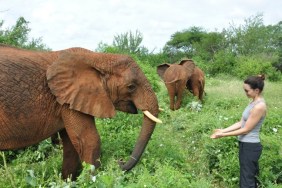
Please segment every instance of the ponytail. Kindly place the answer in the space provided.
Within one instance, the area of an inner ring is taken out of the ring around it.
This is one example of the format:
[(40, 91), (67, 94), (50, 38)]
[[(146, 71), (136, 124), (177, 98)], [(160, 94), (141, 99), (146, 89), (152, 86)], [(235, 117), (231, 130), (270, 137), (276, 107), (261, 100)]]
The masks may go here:
[(265, 75), (264, 74), (260, 74), (258, 75), (256, 76), (264, 81), (265, 79)]

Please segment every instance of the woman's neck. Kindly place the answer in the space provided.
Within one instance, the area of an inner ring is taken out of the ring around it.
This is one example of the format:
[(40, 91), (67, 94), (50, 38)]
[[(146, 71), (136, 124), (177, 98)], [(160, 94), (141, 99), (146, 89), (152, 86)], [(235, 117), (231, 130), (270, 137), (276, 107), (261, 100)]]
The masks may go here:
[(260, 95), (258, 95), (253, 98), (253, 102), (257, 101), (262, 99), (262, 96)]

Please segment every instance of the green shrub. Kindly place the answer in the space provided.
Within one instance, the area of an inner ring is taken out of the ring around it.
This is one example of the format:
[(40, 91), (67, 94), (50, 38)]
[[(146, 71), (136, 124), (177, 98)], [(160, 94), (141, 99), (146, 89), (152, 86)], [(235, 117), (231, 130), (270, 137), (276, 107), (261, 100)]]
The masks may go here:
[(267, 68), (266, 75), (268, 80), (273, 81), (281, 81), (282, 79), (282, 73), (279, 71), (275, 69), (277, 68), (271, 67), (268, 69)]
[(260, 161), (260, 170), (261, 168), (260, 175), (260, 181), (266, 184), (268, 182), (281, 184), (282, 182), (282, 170), (281, 147), (281, 143), (277, 142), (277, 140), (281, 140), (281, 136), (278, 135), (274, 136), (263, 134), (262, 133), (261, 140), (262, 138), (263, 148), (263, 152)]
[(214, 60), (208, 63), (208, 73), (212, 75), (216, 75), (222, 73), (228, 74), (232, 73), (232, 69), (233, 69), (235, 62), (236, 64), (236, 59), (233, 54), (223, 51), (218, 51), (214, 56)]
[(273, 69), (271, 62), (266, 62), (262, 59), (253, 57), (247, 57), (241, 56), (237, 61), (237, 62), (234, 67), (233, 72), (234, 75), (242, 79), (244, 79), (249, 76), (252, 75), (264, 74), (267, 76), (266, 74), (272, 71)]
[(137, 63), (140, 67), (144, 73), (151, 85), (154, 91), (157, 92), (161, 89), (159, 89), (159, 84), (158, 84), (160, 80), (159, 76), (158, 76), (156, 67), (152, 67), (148, 61), (140, 61), (140, 60), (135, 58), (137, 62)]
[(168, 58), (165, 54), (161, 53), (156, 53), (158, 54), (150, 54), (142, 56), (139, 56), (139, 58), (141, 61), (145, 61), (149, 63), (153, 68), (153, 70), (155, 66), (155, 68), (159, 65), (165, 63), (169, 63), (169, 59)]

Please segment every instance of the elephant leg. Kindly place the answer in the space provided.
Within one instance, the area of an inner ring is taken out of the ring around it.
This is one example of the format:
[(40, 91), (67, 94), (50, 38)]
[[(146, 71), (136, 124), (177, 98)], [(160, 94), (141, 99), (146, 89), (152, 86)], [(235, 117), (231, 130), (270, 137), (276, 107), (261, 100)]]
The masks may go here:
[(200, 84), (199, 94), (199, 98), (202, 102), (203, 100), (204, 88), (205, 82), (204, 81), (200, 81), (201, 86)]
[(177, 99), (175, 105), (175, 110), (178, 110), (180, 108), (182, 101), (182, 94), (184, 93), (178, 93), (177, 95)]
[(175, 110), (175, 100), (176, 92), (175, 85), (173, 84), (167, 84), (166, 86), (168, 91), (170, 102), (170, 108), (171, 110)]
[(77, 177), (78, 176), (82, 166), (81, 167), (81, 162), (78, 154), (70, 140), (69, 135), (68, 137), (67, 133), (65, 129), (59, 132), (63, 145), (63, 156), (62, 175), (63, 179), (68, 179), (66, 178), (71, 177), (71, 181), (75, 181)]
[(199, 95), (199, 100), (202, 101), (203, 99), (203, 92), (200, 88)]
[(199, 99), (200, 99), (199, 90), (198, 88), (194, 88), (193, 91), (193, 95), (197, 97)]
[(193, 92), (194, 96), (195, 96), (201, 101), (203, 100), (204, 86), (204, 82), (200, 81), (199, 80), (197, 84), (196, 82), (193, 86)]
[(60, 139), (58, 133), (56, 133), (51, 136), (51, 141), (53, 145), (59, 145), (60, 143)]
[(182, 83), (183, 82), (180, 82), (177, 88), (178, 88), (177, 97), (175, 105), (175, 110), (178, 110), (180, 108), (182, 101), (183, 93), (186, 86), (186, 82)]
[(190, 85), (192, 92), (195, 97), (197, 97), (197, 99), (200, 99), (200, 89), (201, 85), (200, 81), (196, 80), (192, 80), (190, 83)]
[(97, 168), (101, 165), (100, 162), (100, 157), (101, 151), (100, 146), (101, 144), (100, 137), (96, 128), (93, 116), (89, 115), (73, 110), (67, 109), (62, 110), (62, 115), (66, 131), (72, 143), (80, 158), (80, 160), (92, 165), (93, 165)]
[(175, 110), (175, 97), (176, 96), (172, 95), (170, 97), (170, 108), (171, 110)]

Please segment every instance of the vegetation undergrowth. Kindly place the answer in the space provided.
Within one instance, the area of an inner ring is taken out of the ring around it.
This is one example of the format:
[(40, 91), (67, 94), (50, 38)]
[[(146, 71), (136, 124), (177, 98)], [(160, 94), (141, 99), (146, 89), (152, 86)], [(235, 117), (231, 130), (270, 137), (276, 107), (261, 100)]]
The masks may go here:
[[(213, 129), (220, 127), (225, 127), (240, 119), (243, 110), (249, 101), (245, 96), (242, 87), (242, 81), (226, 75), (222, 75), (218, 77), (207, 77), (204, 101), (201, 107), (196, 109), (191, 108), (191, 104), (196, 101), (190, 92), (186, 92), (182, 106), (178, 111), (169, 110), (169, 101), (166, 89), (163, 83), (159, 81), (157, 94), (160, 107), (165, 110), (158, 115), (164, 124), (157, 124), (155, 131), (139, 163), (130, 172), (122, 172), (116, 162), (121, 159), (127, 160), (134, 146), (142, 121), (142, 114), (132, 115), (119, 112), (114, 119), (95, 119), (102, 141), (102, 167), (96, 170), (95, 182), (90, 180), (88, 171), (83, 171), (76, 182), (62, 181), (61, 176), (62, 150), (61, 146), (52, 146), (50, 140), (46, 140), (35, 146), (22, 150), (1, 152), (0, 165), (0, 187), (131, 187), (184, 187), (234, 187), (238, 187), (239, 174), (237, 141), (235, 137), (225, 138), (218, 140), (211, 140), (209, 137)], [(260, 163), (261, 172), (260, 179), (263, 187), (278, 187), (282, 185), (282, 162), (281, 156), (282, 148), (280, 142), (282, 134), (281, 103), (280, 96), (282, 92), (281, 83), (266, 81), (264, 95), (268, 105), (268, 114), (262, 130), (261, 138), (264, 148)]]

